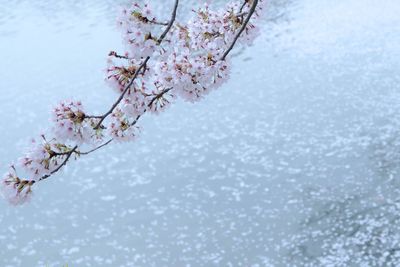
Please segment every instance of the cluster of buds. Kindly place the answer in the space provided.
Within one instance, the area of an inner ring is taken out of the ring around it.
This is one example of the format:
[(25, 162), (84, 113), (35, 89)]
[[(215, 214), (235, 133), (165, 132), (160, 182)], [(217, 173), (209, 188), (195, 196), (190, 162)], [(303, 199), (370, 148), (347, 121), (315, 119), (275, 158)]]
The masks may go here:
[[(31, 188), (33, 184), (51, 175), (62, 167), (66, 159), (70, 158), (72, 154), (79, 155), (79, 152), (75, 150), (76, 148), (57, 141), (57, 139), (53, 138), (49, 140), (42, 134), (39, 141), (33, 139), (30, 146), (24, 156), (19, 159), (16, 165), (12, 165), (7, 173), (3, 177), (0, 182), (2, 195), (12, 204), (16, 205), (25, 203), (29, 199), (32, 192)], [(18, 176), (16, 168), (18, 167), (24, 176)], [(22, 177), (29, 177), (29, 179), (21, 178)]]
[[(118, 22), (122, 31), (127, 51), (120, 55), (113, 51), (109, 53), (106, 81), (118, 95), (117, 100), (105, 114), (96, 116), (87, 115), (81, 101), (62, 101), (53, 110), (51, 140), (42, 135), (39, 142), (33, 141), (25, 156), (19, 160), (18, 165), (30, 179), (21, 179), (16, 174), (14, 165), (1, 181), (3, 194), (14, 204), (24, 203), (31, 196), (31, 186), (37, 182), (47, 178), (61, 169), (73, 155), (78, 156), (90, 153), (108, 144), (112, 141), (130, 141), (136, 138), (139, 132), (138, 119), (146, 112), (158, 114), (163, 111), (178, 98), (191, 102), (196, 102), (228, 80), (231, 67), (231, 63), (228, 54), (236, 43), (247, 44), (252, 42), (258, 33), (254, 23), (260, 16), (264, 0), (244, 0), (244, 2), (235, 1), (217, 10), (212, 10), (207, 4), (193, 12), (193, 17), (186, 22), (176, 22), (176, 11), (180, 0), (175, 0), (175, 6), (169, 22), (161, 22), (155, 15), (149, 4), (134, 3), (128, 8), (123, 10)], [(82, 146), (95, 146), (88, 152), (81, 152)]]
[(53, 110), (54, 133), (57, 140), (63, 142), (70, 141), (75, 142), (79, 144), (91, 142), (98, 142), (102, 140), (103, 135), (102, 128), (96, 126), (98, 123), (99, 119), (87, 116), (84, 111), (81, 101), (63, 101), (57, 106)]
[(122, 112), (123, 111), (118, 108), (111, 114), (111, 119), (109, 124), (108, 131), (110, 136), (117, 141), (131, 141), (137, 137), (139, 128), (134, 124), (135, 120), (130, 119), (130, 117), (126, 116), (126, 113)]
[(124, 39), (129, 45), (130, 50), (130, 54), (133, 59), (140, 59), (145, 58), (151, 56), (156, 50), (157, 45), (158, 41), (156, 37), (156, 32), (153, 26), (159, 24), (163, 24), (157, 21), (149, 4), (147, 3), (145, 4), (135, 3), (128, 9), (124, 9), (118, 22), (124, 34)]
[(27, 153), (19, 159), (18, 166), (22, 168), (32, 180), (37, 180), (46, 175), (49, 175), (56, 170), (69, 155), (74, 148), (63, 143), (59, 143), (56, 139), (52, 139), (48, 141), (43, 134), (40, 141), (32, 140), (31, 145), (28, 149)]
[(183, 99), (192, 102), (198, 101), (205, 95), (228, 79), (229, 75), (229, 66), (226, 61), (221, 61), (213, 62), (213, 61), (208, 54), (193, 56), (189, 49), (185, 49), (180, 54), (172, 53), (164, 61), (158, 62), (155, 67), (155, 73), (161, 86), (165, 88), (173, 88), (173, 92), (174, 92)]
[(0, 189), (3, 196), (7, 199), (10, 204), (15, 205), (19, 205), (24, 203), (30, 200), (32, 193), (32, 185), (36, 182), (33, 180), (23, 180), (17, 176), (15, 167), (11, 166), (9, 172), (5, 174), (4, 178), (1, 180)]

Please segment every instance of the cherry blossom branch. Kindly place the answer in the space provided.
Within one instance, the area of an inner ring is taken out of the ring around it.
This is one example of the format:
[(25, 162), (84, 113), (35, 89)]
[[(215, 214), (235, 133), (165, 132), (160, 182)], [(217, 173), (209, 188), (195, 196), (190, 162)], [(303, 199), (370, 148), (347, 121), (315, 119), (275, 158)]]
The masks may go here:
[(150, 58), (149, 56), (148, 56), (139, 67), (135, 72), (133, 76), (128, 84), (118, 98), (111, 107), (105, 114), (101, 116), (99, 121), (95, 127), (94, 129), (98, 129), (101, 125), (104, 120), (111, 114), (123, 99), (125, 95), (128, 91), (139, 74), (140, 72), (145, 66)]
[[(95, 129), (98, 129), (101, 125), (104, 120), (111, 114), (123, 99), (126, 94), (139, 74), (141, 70), (145, 68), (146, 65), (150, 58), (148, 55), (136, 71), (130, 81), (121, 94), (114, 104), (111, 107), (104, 115), (100, 117), (100, 119), (98, 123), (95, 127)], [(179, 4), (179, 0), (175, 0), (175, 2), (171, 18), (167, 26), (167, 27), (158, 39), (156, 44), (160, 45), (163, 40), (172, 27), (173, 23), (174, 23), (176, 18), (177, 10)]]
[[(129, 83), (116, 101), (108, 111), (104, 115), (100, 116), (85, 116), (85, 118), (93, 118), (100, 119), (94, 129), (98, 129), (101, 125), (104, 120), (112, 113), (122, 100), (129, 89), (139, 74), (141, 70), (145, 68), (148, 61), (149, 61), (150, 57), (148, 56), (139, 67), (135, 72)], [(86, 152), (81, 152), (77, 150), (78, 146), (76, 146), (68, 152), (60, 153), (54, 153), (55, 156), (59, 156), (64, 155), (66, 156), (65, 160), (53, 171), (49, 174), (43, 176), (37, 181), (40, 181), (48, 178), (63, 168), (67, 163), (71, 156), (75, 153), (79, 155), (87, 155), (96, 151), (106, 146), (111, 143), (114, 139), (111, 139), (106, 142), (93, 149)], [(179, 0), (175, 0), (175, 3), (171, 17), (171, 18), (166, 28), (157, 41), (157, 44), (161, 44), (161, 43), (170, 30), (176, 18), (177, 10), (179, 4)], [(162, 97), (165, 93), (169, 92), (172, 88), (168, 88), (155, 96), (150, 102), (148, 106), (150, 106), (158, 99)], [(140, 114), (134, 121), (131, 126), (135, 125), (141, 116)], [(118, 56), (115, 52), (113, 55), (118, 57), (123, 58), (122, 56)]]
[[(230, 68), (230, 61), (226, 59), (243, 34), (243, 44), (247, 44), (255, 38), (257, 32), (251, 20), (254, 14), (259, 18), (259, 3), (265, 3), (265, 0), (244, 0), (244, 4), (234, 1), (219, 10), (211, 10), (207, 4), (195, 11), (196, 15), (185, 24), (175, 23), (179, 1), (176, 0), (168, 23), (159, 22), (153, 14), (148, 4), (135, 3), (128, 9), (123, 10), (120, 24), (129, 50), (122, 55), (112, 50), (109, 54), (107, 82), (118, 92), (118, 97), (104, 115), (87, 115), (80, 101), (62, 101), (53, 110), (53, 127), (49, 137), (43, 133), (39, 142), (32, 140), (32, 145), (17, 164), (25, 172), (17, 174), (17, 170), (12, 164), (9, 172), (0, 180), (0, 191), (5, 192), (10, 203), (21, 204), (27, 201), (31, 194), (31, 186), (39, 181), (44, 180), (61, 170), (73, 156), (77, 157), (90, 154), (114, 142), (130, 141), (137, 136), (137, 122), (146, 113), (160, 113), (178, 97), (191, 102), (198, 101), (211, 91), (218, 88), (229, 78)], [(81, 146), (94, 144), (98, 146), (84, 152), (80, 151)], [(156, 25), (167, 26), (156, 39), (157, 29)], [(167, 43), (161, 47), (163, 41), (170, 32)]]
[(106, 146), (112, 142), (114, 140), (112, 139), (111, 139), (106, 142), (98, 146), (93, 149), (90, 150), (86, 152), (82, 152), (78, 151), (76, 153), (80, 155), (87, 155), (96, 151)]
[(175, 0), (175, 2), (173, 10), (170, 21), (169, 22), (166, 29), (165, 30), (161, 35), (157, 42), (158, 44), (162, 44), (161, 43), (165, 37), (172, 27), (172, 26), (176, 19), (177, 10), (179, 2), (179, 0)]
[[(96, 151), (110, 144), (114, 139), (111, 139), (106, 142), (86, 152), (75, 151), (75, 153), (79, 154), (80, 155), (87, 155)], [(149, 102), (148, 107), (151, 107), (157, 99), (162, 98), (164, 94), (165, 94), (172, 90), (174, 88), (167, 88), (158, 94)], [(131, 124), (131, 126), (134, 126), (138, 121), (141, 117), (143, 115), (138, 115), (135, 119)], [(144, 114), (147, 110), (146, 108), (143, 113)]]
[(44, 180), (48, 178), (59, 171), (66, 165), (70, 158), (76, 151), (78, 147), (76, 144), (66, 155), (66, 158), (64, 160), (58, 167), (48, 174), (41, 177), (41, 178), (37, 180), (40, 181)]
[[(225, 52), (221, 58), (221, 60), (225, 60), (228, 55), (234, 47), (237, 41), (243, 32), (246, 28), (250, 20), (256, 9), (258, 2), (258, 0), (253, 0), (253, 2), (246, 18), (242, 26), (237, 34), (229, 47)], [(241, 13), (246, 2), (245, 3), (242, 7), (240, 13)]]
[(109, 56), (113, 56), (117, 58), (124, 59), (130, 59), (126, 56), (120, 55), (116, 52), (114, 51), (110, 51), (111, 52), (107, 55)]

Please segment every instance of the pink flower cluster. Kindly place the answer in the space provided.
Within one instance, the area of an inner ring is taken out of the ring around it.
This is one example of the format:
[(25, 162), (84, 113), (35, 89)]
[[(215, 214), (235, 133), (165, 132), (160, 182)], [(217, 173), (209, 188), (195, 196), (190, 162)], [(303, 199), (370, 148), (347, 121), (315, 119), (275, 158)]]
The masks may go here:
[(33, 180), (23, 180), (17, 176), (15, 167), (11, 166), (9, 171), (4, 177), (1, 181), (0, 188), (2, 195), (7, 199), (9, 203), (15, 205), (19, 205), (24, 203), (30, 200), (32, 193), (31, 186), (36, 182)]
[[(106, 114), (95, 116), (88, 115), (80, 101), (62, 101), (53, 109), (52, 116), (53, 127), (47, 138), (43, 134), (39, 141), (33, 141), (26, 154), (6, 173), (1, 181), (2, 191), (12, 204), (20, 204), (28, 200), (31, 193), (31, 186), (38, 181), (45, 179), (59, 170), (73, 156), (77, 157), (84, 153), (79, 150), (85, 146), (96, 146), (105, 140), (126, 141), (135, 139), (139, 132), (137, 121), (145, 112), (160, 113), (179, 97), (185, 101), (196, 102), (228, 80), (231, 68), (231, 64), (228, 53), (237, 40), (239, 44), (250, 44), (258, 34), (254, 23), (260, 16), (265, 0), (259, 0), (254, 15), (251, 9), (256, 0), (244, 0), (244, 2), (235, 1), (218, 10), (213, 10), (207, 5), (193, 11), (193, 17), (185, 23), (175, 21), (175, 16), (167, 23), (155, 15), (149, 4), (135, 3), (123, 11), (118, 21), (128, 51), (120, 55), (113, 51), (109, 53), (106, 81), (120, 97)], [(17, 167), (22, 169), (27, 179), (20, 178), (15, 171)], [(248, 14), (253, 15), (250, 20), (246, 21)]]
[(19, 159), (19, 165), (24, 170), (31, 179), (36, 180), (40, 178), (44, 175), (49, 175), (60, 165), (66, 154), (71, 148), (62, 143), (56, 143), (52, 140), (48, 141), (46, 139), (43, 135), (41, 141), (32, 140), (32, 144), (24, 156)]
[(134, 126), (132, 119), (128, 115), (118, 108), (112, 113), (110, 123), (108, 129), (109, 134), (113, 139), (121, 141), (130, 141), (134, 139), (137, 135), (138, 133), (138, 128), (135, 124)]
[(100, 119), (88, 117), (85, 113), (81, 101), (63, 101), (53, 109), (54, 132), (55, 136), (59, 141), (64, 142), (69, 141), (73, 141), (79, 144), (91, 142), (97, 142), (102, 140), (103, 134), (102, 129), (95, 127)]
[(158, 24), (151, 8), (148, 3), (143, 4), (135, 3), (128, 9), (124, 9), (118, 22), (119, 25), (124, 32), (124, 37), (125, 41), (129, 44), (129, 56), (134, 59), (139, 59), (147, 57), (152, 55), (156, 51), (157, 41), (156, 33), (154, 31), (154, 25)]

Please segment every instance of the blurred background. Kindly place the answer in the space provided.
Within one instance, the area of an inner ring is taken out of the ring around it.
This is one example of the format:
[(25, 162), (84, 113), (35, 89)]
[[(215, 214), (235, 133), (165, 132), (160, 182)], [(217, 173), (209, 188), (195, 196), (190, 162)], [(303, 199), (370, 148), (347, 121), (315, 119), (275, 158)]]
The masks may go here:
[[(231, 81), (195, 105), (180, 101), (160, 116), (146, 116), (141, 122), (143, 131), (137, 142), (121, 145), (113, 145), (71, 164), (62, 172), (36, 187), (32, 203), (17, 208), (0, 201), (0, 267), (55, 266), (68, 263), (70, 267), (111, 266), (400, 266), (400, 198), (399, 192), (400, 140), (399, 133), (400, 83), (400, 3), (396, 0), (270, 0), (260, 35), (253, 46), (244, 50), (236, 49)], [(20, 156), (30, 138), (35, 137), (49, 125), (50, 111), (53, 104), (65, 98), (81, 99), (92, 113), (101, 113), (115, 100), (115, 93), (103, 83), (106, 57), (110, 50), (123, 51), (122, 40), (115, 23), (119, 5), (129, 4), (124, 0), (58, 0), (9, 0), (0, 6), (0, 136), (3, 141), (0, 147), (0, 172), (7, 172), (8, 164)], [(180, 9), (182, 20), (200, 1), (185, 0)], [(174, 1), (154, 0), (154, 6), (168, 15)]]

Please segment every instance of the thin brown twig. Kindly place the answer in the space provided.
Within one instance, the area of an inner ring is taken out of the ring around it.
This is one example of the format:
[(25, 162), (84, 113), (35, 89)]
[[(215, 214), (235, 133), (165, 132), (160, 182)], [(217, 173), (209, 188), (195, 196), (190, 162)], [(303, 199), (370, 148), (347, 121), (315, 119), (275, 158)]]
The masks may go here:
[(129, 59), (128, 57), (124, 55), (123, 57), (123, 55), (119, 55), (118, 53), (114, 51), (109, 51), (111, 52), (107, 55), (109, 56), (113, 56), (117, 58), (124, 59)]
[(243, 18), (246, 14), (247, 16), (248, 12), (240, 12), (242, 13), (238, 13), (236, 16), (236, 17), (241, 18)]
[(150, 107), (156, 100), (160, 98), (165, 94), (169, 92), (169, 91), (173, 89), (172, 87), (170, 88), (168, 88), (160, 92), (159, 94), (155, 95), (155, 97), (149, 102), (148, 106)]
[(149, 23), (157, 25), (167, 26), (168, 24), (168, 22), (161, 22), (153, 20), (151, 21), (149, 21)]
[(242, 12), (248, 1), (249, 0), (245, 0), (241, 7), (240, 6), (239, 13), (241, 13)]
[(164, 31), (159, 38), (157, 42), (158, 44), (162, 44), (161, 43), (165, 37), (172, 27), (174, 22), (175, 22), (177, 11), (178, 6), (179, 4), (179, 0), (175, 0), (175, 2), (173, 10), (170, 21), (169, 22), (166, 29)]
[(111, 139), (106, 142), (93, 149), (86, 152), (76, 152), (77, 154), (82, 155), (87, 155), (100, 149), (105, 146), (106, 146), (112, 142), (114, 140), (112, 139)]
[(94, 115), (86, 115), (86, 113), (84, 118), (87, 119), (101, 119), (102, 117), (103, 116), (97, 115), (98, 116)]
[(59, 171), (62, 167), (64, 167), (72, 155), (73, 154), (75, 153), (78, 147), (77, 145), (71, 149), (66, 156), (66, 157), (62, 163), (54, 170), (49, 174), (43, 176), (38, 180), (40, 181), (48, 178)]

